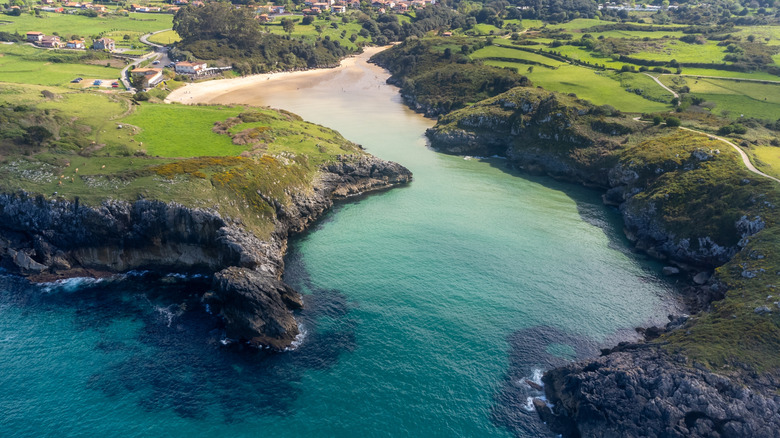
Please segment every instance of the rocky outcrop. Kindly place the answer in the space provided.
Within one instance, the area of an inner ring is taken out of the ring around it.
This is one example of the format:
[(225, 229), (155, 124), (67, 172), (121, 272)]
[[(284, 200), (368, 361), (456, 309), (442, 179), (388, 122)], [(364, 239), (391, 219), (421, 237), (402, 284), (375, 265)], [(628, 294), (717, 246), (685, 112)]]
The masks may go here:
[(52, 199), (24, 194), (0, 194), (0, 264), (7, 270), (38, 279), (144, 270), (164, 272), (214, 273), (213, 293), (203, 299), (224, 317), (228, 337), (282, 350), (294, 340), (299, 331), (292, 312), (302, 306), (301, 296), (281, 281), (284, 265), (283, 260), (288, 236), (304, 230), (332, 206), (333, 200), (409, 182), (412, 174), (400, 165), (368, 156), (342, 156), (338, 162), (326, 165), (307, 189), (290, 194), (290, 202), (284, 205), (276, 202), (275, 230), (268, 239), (262, 240), (241, 226), (241, 218), (225, 218), (215, 209), (189, 208), (180, 204), (141, 199), (134, 202), (105, 200), (98, 206), (84, 206), (77, 200)]
[[(624, 219), (626, 234), (638, 250), (667, 263), (666, 275), (682, 275), (691, 283), (683, 291), (683, 299), (690, 313), (709, 309), (711, 302), (723, 298), (726, 290), (712, 270), (730, 261), (758, 233), (766, 227), (764, 216), (773, 206), (759, 190), (743, 189), (754, 183), (716, 149), (720, 145), (674, 132), (631, 148), (614, 147), (606, 137), (624, 134), (635, 128), (630, 120), (594, 118), (575, 105), (567, 110), (561, 107), (573, 102), (550, 98), (522, 89), (513, 95), (506, 94), (445, 116), (427, 133), (433, 146), (440, 151), (461, 154), (505, 156), (512, 166), (559, 179), (605, 188), (604, 203), (618, 207)], [(666, 329), (652, 328), (643, 330), (648, 343), (623, 345), (599, 358), (549, 370), (544, 377), (546, 397), (550, 405), (539, 399), (532, 403), (542, 420), (555, 432), (567, 437), (780, 437), (780, 398), (775, 391), (779, 382), (757, 381), (771, 379), (771, 375), (754, 375), (753, 381), (744, 377), (753, 373), (742, 370), (725, 377), (700, 367), (690, 367), (685, 357), (674, 357), (652, 340), (667, 330), (686, 330), (674, 322)], [(755, 314), (764, 314), (764, 308), (756, 308)], [(726, 191), (728, 202), (721, 200)]]
[[(548, 371), (543, 378), (546, 396), (553, 408), (543, 403), (535, 403), (537, 412), (553, 431), (567, 437), (732, 437), (780, 438), (780, 395), (759, 393), (741, 383), (702, 368), (685, 367), (685, 358), (671, 356), (658, 345), (628, 345), (597, 359), (583, 363), (573, 364)], [(777, 387), (778, 381), (752, 387)]]

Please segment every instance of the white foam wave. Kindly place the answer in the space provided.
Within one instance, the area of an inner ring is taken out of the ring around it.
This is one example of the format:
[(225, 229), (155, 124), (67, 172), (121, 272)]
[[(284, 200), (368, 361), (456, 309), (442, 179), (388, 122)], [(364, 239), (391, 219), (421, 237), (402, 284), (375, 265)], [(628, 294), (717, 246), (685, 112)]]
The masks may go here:
[(299, 333), (292, 342), (290, 346), (285, 348), (284, 351), (292, 351), (298, 348), (303, 342), (308, 332), (306, 330), (302, 323), (298, 324)]
[(65, 279), (57, 280), (53, 282), (41, 283), (40, 285), (45, 292), (62, 291), (69, 292), (73, 292), (81, 288), (94, 285), (102, 282), (106, 279), (101, 278), (83, 277), (74, 277)]

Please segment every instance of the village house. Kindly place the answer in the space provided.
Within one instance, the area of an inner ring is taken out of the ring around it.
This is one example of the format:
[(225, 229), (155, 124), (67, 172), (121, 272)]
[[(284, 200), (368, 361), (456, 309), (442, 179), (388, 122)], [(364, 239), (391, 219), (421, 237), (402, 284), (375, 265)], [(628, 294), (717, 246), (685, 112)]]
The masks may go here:
[(66, 43), (66, 48), (71, 49), (85, 49), (85, 44), (84, 40), (71, 40)]
[(27, 42), (40, 43), (45, 35), (41, 32), (33, 31), (26, 33), (26, 40)]
[(330, 9), (330, 5), (328, 3), (324, 2), (317, 2), (312, 4), (312, 9), (318, 8), (320, 11), (325, 11)]
[(333, 5), (331, 8), (332, 12), (338, 14), (342, 14), (346, 12), (346, 6), (342, 4), (336, 4), (338, 5)]
[(41, 47), (52, 48), (59, 48), (62, 46), (61, 41), (59, 36), (43, 36), (39, 44)]
[(55, 3), (55, 1), (53, 0), (41, 0), (41, 4), (47, 5), (51, 5)]
[(115, 51), (115, 41), (110, 38), (103, 38), (93, 41), (92, 48), (96, 50), (103, 50), (111, 52)]
[(266, 23), (271, 21), (271, 19), (268, 14), (264, 13), (257, 16), (257, 20), (262, 23)]
[(143, 78), (141, 88), (148, 88), (153, 87), (162, 81), (163, 77), (161, 68), (137, 68), (130, 71), (131, 77), (135, 79), (136, 78)]
[(204, 69), (206, 69), (207, 65), (205, 62), (196, 62), (182, 61), (176, 63), (174, 67), (175, 72), (179, 74), (198, 75), (202, 74)]

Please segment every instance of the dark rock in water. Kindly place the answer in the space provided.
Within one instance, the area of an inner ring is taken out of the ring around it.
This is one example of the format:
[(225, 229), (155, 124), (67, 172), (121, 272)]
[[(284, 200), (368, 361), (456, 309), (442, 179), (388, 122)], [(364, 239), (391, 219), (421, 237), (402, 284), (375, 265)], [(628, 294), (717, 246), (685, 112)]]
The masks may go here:
[(246, 268), (230, 267), (214, 275), (213, 288), (220, 304), (220, 313), (225, 319), (227, 336), (234, 339), (245, 340), (256, 346), (269, 346), (276, 349), (282, 349), (290, 345), (299, 332), (296, 322), (291, 312), (292, 308), (301, 308), (303, 303), (299, 294), (280, 280)]
[(543, 378), (547, 399), (555, 405), (553, 409), (537, 406), (540, 417), (556, 432), (568, 437), (734, 437), (774, 438), (780, 437), (780, 398), (775, 394), (763, 394), (747, 387), (742, 383), (700, 368), (689, 368), (655, 345), (630, 345), (597, 359), (573, 364), (548, 371)]
[(538, 384), (535, 382), (529, 379), (525, 379), (524, 382), (526, 384), (532, 388), (538, 391), (543, 391), (543, 386)]
[(679, 274), (680, 272), (679, 268), (671, 266), (664, 266), (662, 270), (663, 275), (668, 276)]

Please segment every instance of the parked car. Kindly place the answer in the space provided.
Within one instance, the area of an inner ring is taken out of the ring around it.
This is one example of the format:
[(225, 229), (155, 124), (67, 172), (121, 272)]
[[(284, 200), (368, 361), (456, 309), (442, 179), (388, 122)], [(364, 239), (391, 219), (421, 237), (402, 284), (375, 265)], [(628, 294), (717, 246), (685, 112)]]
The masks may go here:
[(70, 82), (73, 83), (79, 83), (84, 79), (80, 77), (74, 79)]
[(93, 83), (93, 85), (100, 86), (102, 83), (102, 81), (100, 80), (95, 80)]
[(119, 83), (117, 82), (112, 82), (111, 85), (113, 88), (117, 88), (119, 87)]
[(152, 62), (153, 65), (157, 65), (161, 62), (160, 61), (156, 60)]

